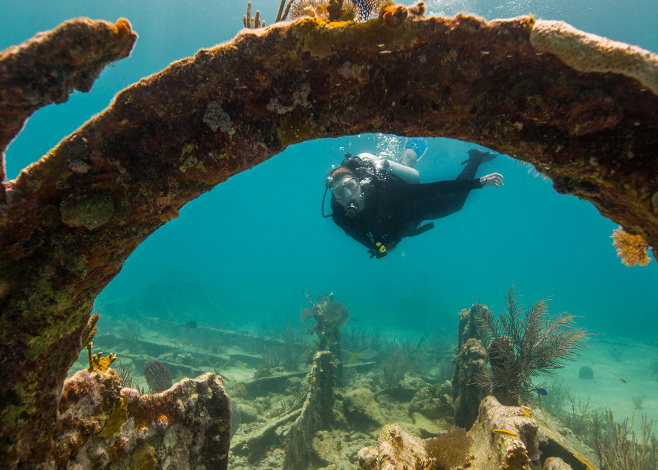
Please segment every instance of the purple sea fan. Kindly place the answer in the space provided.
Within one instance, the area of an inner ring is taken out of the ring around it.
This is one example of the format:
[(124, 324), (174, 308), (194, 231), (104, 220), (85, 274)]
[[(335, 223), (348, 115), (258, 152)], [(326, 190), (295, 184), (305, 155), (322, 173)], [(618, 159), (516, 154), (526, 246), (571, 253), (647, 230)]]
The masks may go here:
[(172, 381), (170, 369), (159, 361), (154, 359), (147, 362), (143, 369), (143, 373), (149, 387), (149, 393), (158, 393), (168, 389), (172, 386)]

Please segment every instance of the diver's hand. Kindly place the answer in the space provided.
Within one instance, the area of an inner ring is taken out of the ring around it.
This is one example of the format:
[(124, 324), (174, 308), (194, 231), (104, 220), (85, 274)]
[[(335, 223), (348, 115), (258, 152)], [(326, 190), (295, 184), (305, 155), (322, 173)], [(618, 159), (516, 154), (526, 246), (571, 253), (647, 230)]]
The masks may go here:
[(376, 257), (378, 259), (384, 258), (388, 253), (385, 251), (381, 252), (383, 251), (372, 249), (371, 249), (367, 251), (370, 255), (370, 258)]
[(483, 176), (479, 180), (480, 184), (484, 187), (490, 186), (494, 186), (498, 187), (503, 186), (503, 175), (499, 173), (494, 173)]

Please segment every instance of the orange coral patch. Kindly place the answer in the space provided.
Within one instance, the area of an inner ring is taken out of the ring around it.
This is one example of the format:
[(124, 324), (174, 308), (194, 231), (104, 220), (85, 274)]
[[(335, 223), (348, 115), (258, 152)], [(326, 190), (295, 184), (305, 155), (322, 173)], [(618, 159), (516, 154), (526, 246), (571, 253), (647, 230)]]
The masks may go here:
[(123, 40), (131, 34), (132, 30), (130, 22), (124, 18), (119, 18), (115, 24), (116, 32), (119, 38), (119, 40)]
[(648, 245), (642, 236), (629, 234), (621, 227), (614, 230), (611, 238), (613, 238), (613, 244), (617, 251), (617, 255), (622, 259), (622, 263), (627, 266), (646, 265), (650, 262), (647, 250), (648, 250)]
[(399, 27), (402, 23), (408, 16), (408, 12), (405, 6), (401, 5), (392, 5), (394, 6), (389, 6), (384, 9), (383, 18), (384, 25), (391, 28), (395, 28)]

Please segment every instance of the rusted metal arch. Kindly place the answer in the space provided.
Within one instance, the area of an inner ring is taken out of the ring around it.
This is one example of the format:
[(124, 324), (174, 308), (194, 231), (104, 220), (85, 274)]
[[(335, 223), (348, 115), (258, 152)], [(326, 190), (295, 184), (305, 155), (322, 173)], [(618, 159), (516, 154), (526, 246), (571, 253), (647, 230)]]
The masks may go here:
[(557, 192), (574, 194), (595, 204), (603, 215), (642, 235), (654, 247), (658, 246), (657, 118), (658, 97), (637, 80), (615, 73), (585, 73), (574, 70), (552, 55), (535, 49), (529, 39), (536, 22), (530, 17), (488, 22), (472, 17), (426, 18), (411, 14), (404, 22), (386, 25), (379, 18), (365, 23), (329, 23), (311, 18), (240, 33), (234, 40), (180, 61), (119, 93), (111, 107), (68, 137), (40, 161), (24, 170), (15, 181), (3, 183), (6, 199), (0, 208), (0, 302), (1, 320), (0, 379), (4, 385), (0, 453), (10, 465), (37, 465), (48, 453), (61, 384), (80, 347), (80, 332), (91, 311), (93, 300), (122, 267), (127, 257), (154, 230), (178, 215), (180, 207), (233, 175), (272, 157), (290, 145), (311, 139), (369, 132), (452, 138), (474, 142), (533, 164), (552, 179)]

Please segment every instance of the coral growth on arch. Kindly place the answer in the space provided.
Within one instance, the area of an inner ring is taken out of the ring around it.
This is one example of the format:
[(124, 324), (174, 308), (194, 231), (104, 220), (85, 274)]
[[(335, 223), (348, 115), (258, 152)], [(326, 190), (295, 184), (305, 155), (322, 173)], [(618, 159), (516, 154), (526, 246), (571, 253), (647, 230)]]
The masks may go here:
[(617, 255), (621, 258), (623, 264), (627, 266), (637, 266), (635, 265), (646, 266), (651, 260), (648, 254), (648, 250), (649, 246), (642, 236), (630, 234), (621, 227), (614, 230), (611, 236), (614, 245), (617, 251)]
[[(413, 7), (389, 9), (389, 21), (331, 23), (314, 17), (254, 32), (245, 28), (235, 39), (178, 62), (119, 93), (111, 106), (65, 139), (44, 158), (24, 170), (16, 180), (0, 182), (0, 312), (0, 381), (4, 384), (0, 450), (11, 462), (10, 467), (37, 467), (50, 453), (57, 410), (51, 391), (60, 390), (67, 370), (77, 357), (82, 332), (98, 293), (118, 274), (128, 256), (155, 230), (174, 217), (182, 206), (230, 177), (277, 154), (290, 145), (311, 139), (369, 132), (448, 137), (474, 142), (530, 162), (552, 179), (555, 189), (593, 202), (604, 215), (627, 227), (637, 227), (652, 247), (658, 247), (658, 181), (645, 176), (658, 174), (656, 112), (658, 96), (635, 78), (613, 71), (584, 73), (532, 45), (529, 35), (543, 23), (527, 17), (488, 22), (471, 16), (422, 18)], [(17, 134), (26, 118), (42, 104), (61, 101), (77, 85), (86, 90), (104, 64), (128, 54), (136, 37), (125, 21), (117, 24), (82, 20), (65, 24), (59, 35), (41, 35), (39, 41), (54, 39), (45, 70), (61, 66), (60, 46), (67, 50), (83, 37), (94, 37), (99, 48), (84, 49), (86, 64), (58, 82), (54, 89), (31, 90), (19, 84), (11, 101), (4, 101), (0, 111), (2, 149)], [(32, 69), (33, 58), (10, 51), (0, 59), (15, 62), (19, 74)], [(304, 106), (290, 106), (291, 85), (309, 90)], [(641, 64), (651, 68), (656, 55), (643, 50)], [(588, 55), (608, 54), (604, 48), (586, 48)], [(272, 101), (283, 105), (274, 111), (266, 107)], [(547, 35), (562, 35), (561, 29), (549, 29)], [(0, 82), (3, 92), (16, 84)], [(566, 40), (580, 42), (577, 35)]]

